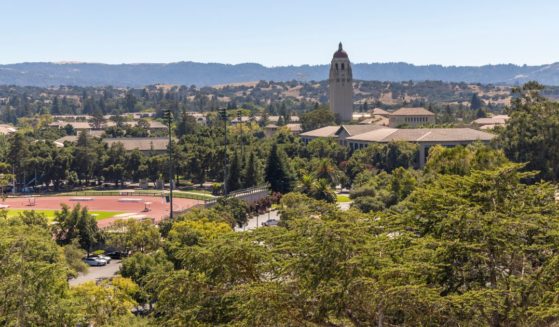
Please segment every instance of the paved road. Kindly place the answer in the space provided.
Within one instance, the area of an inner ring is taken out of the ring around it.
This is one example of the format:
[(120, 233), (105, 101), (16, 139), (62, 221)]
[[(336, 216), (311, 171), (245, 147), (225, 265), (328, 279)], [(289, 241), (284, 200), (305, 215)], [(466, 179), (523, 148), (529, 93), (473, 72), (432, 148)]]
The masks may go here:
[(280, 217), (277, 210), (273, 210), (273, 211), (256, 216), (248, 220), (247, 224), (243, 228), (235, 227), (235, 231), (240, 231), (249, 230), (257, 228), (262, 227), (262, 223), (268, 220), (269, 219), (273, 219), (280, 220)]
[(96, 282), (97, 280), (109, 278), (114, 276), (119, 270), (121, 262), (120, 260), (113, 260), (105, 266), (93, 267), (89, 267), (87, 274), (79, 274), (78, 277), (69, 281), (70, 286), (76, 286), (84, 283), (90, 281)]
[(345, 211), (349, 210), (351, 206), (352, 202), (341, 202), (343, 203), (338, 203), (338, 206), (340, 210)]

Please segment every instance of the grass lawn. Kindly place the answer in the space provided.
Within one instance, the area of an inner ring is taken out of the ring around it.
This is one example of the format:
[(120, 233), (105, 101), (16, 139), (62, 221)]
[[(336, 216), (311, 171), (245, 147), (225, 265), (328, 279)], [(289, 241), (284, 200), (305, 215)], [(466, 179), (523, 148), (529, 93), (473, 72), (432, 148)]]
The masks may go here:
[(350, 196), (338, 194), (337, 197), (337, 202), (340, 203), (344, 203), (349, 202), (352, 200), (348, 197)]
[[(89, 213), (93, 215), (97, 221), (98, 221), (114, 217), (125, 212), (107, 211), (89, 211)], [(56, 210), (44, 209), (31, 209), (36, 212), (44, 214), (48, 218), (49, 222), (53, 220), (55, 216), (54, 214)], [(26, 209), (7, 209), (8, 217), (13, 217), (17, 216), (24, 211), (30, 211)]]

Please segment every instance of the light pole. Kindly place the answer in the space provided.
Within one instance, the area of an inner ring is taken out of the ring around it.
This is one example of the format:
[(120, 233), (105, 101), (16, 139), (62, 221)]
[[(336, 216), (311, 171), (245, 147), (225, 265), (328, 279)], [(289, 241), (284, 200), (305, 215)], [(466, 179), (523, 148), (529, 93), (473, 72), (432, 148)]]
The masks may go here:
[(241, 157), (243, 161), (244, 159), (244, 141), (243, 137), (242, 118), (242, 112), (243, 111), (239, 110), (237, 112), (237, 119), (239, 124), (240, 130), (240, 134), (241, 152)]
[(227, 185), (227, 111), (225, 108), (221, 108), (223, 109), (220, 109), (220, 114), (222, 119), (224, 123), (224, 144), (223, 171), (224, 175), (223, 186), (224, 196), (227, 196), (228, 192)]
[(172, 222), (174, 217), (173, 214), (173, 167), (172, 144), (172, 113), (170, 109), (164, 110), (164, 117), (167, 121), (168, 127), (168, 133), (169, 141), (168, 145), (169, 159), (169, 168), (168, 172), (169, 176), (169, 187), (170, 193), (169, 191), (170, 214), (170, 219)]

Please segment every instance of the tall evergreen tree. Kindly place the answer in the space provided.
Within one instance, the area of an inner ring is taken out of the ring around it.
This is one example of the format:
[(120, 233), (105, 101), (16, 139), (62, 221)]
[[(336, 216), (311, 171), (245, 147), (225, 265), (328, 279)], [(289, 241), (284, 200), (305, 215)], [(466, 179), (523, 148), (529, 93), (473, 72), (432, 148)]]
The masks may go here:
[(280, 153), (280, 151), (277, 146), (277, 144), (273, 144), (272, 148), (268, 157), (265, 172), (266, 177), (266, 181), (270, 184), (272, 191), (277, 192), (283, 193), (287, 193), (293, 190), (294, 184), (294, 177), (291, 173), (284, 158)]
[(51, 114), (56, 115), (60, 114), (60, 108), (58, 96), (55, 96), (52, 102), (51, 111), (50, 109)]
[(470, 107), (471, 110), (477, 110), (481, 109), (483, 104), (477, 93), (474, 93), (471, 100)]
[(25, 183), (25, 169), (30, 158), (29, 142), (26, 138), (22, 133), (17, 133), (11, 138), (9, 146), (9, 151), (7, 156), (8, 160), (12, 167), (17, 180), (21, 183)]
[(239, 155), (237, 151), (235, 151), (231, 164), (229, 168), (229, 172), (227, 178), (227, 188), (228, 192), (237, 190), (241, 188), (241, 171), (242, 169)]
[(258, 183), (258, 170), (257, 163), (254, 151), (251, 151), (248, 162), (247, 162), (244, 174), (243, 182), (243, 186), (246, 188), (256, 186)]

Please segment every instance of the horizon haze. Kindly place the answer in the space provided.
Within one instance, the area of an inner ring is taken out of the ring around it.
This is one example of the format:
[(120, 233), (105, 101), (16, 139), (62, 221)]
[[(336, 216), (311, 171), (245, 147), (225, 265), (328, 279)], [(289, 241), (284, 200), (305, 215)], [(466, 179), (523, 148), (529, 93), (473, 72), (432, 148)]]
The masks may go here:
[(0, 64), (31, 62), (77, 62), (110, 64), (133, 63), (173, 63), (185, 61), (229, 64), (258, 63), (268, 67), (328, 64), (338, 42), (342, 41), (353, 63), (408, 63), (416, 65), (477, 66), (496, 64), (537, 65), (559, 62), (559, 44), (549, 41), (555, 38), (555, 31), (559, 30), (559, 21), (555, 19), (555, 13), (559, 12), (559, 3), (548, 0), (536, 0), (529, 3), (511, 5), (508, 1), (488, 1), (475, 0), (459, 3), (436, 0), (426, 3), (409, 0), (401, 0), (389, 2), (353, 0), (341, 4), (333, 0), (299, 2), (292, 0), (269, 3), (263, 3), (253, 0), (232, 3), (220, 0), (205, 2), (166, 0), (151, 3), (128, 0), (113, 2), (106, 0), (78, 3), (68, 0), (39, 1), (35, 0), (23, 0), (18, 2), (0, 3), (0, 9), (4, 14), (0, 26), (7, 31), (0, 54)]

